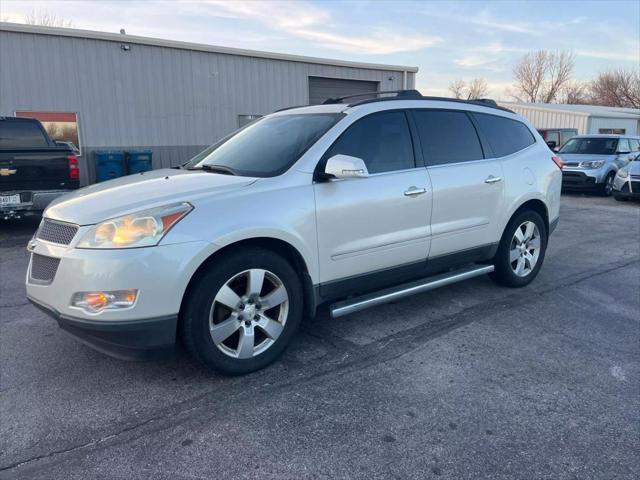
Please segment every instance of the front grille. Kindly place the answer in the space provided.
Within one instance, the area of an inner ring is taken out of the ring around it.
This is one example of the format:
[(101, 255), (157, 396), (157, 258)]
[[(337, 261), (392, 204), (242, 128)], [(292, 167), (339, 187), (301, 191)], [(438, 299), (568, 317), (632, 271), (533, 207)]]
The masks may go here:
[(52, 282), (55, 277), (60, 262), (59, 258), (50, 257), (33, 253), (32, 257), (30, 274), (30, 278), (40, 283), (44, 283), (48, 284)]
[(640, 180), (638, 181), (632, 181), (631, 184), (631, 191), (634, 193), (640, 193)]
[(77, 232), (78, 226), (72, 224), (62, 223), (47, 219), (44, 219), (41, 224), (36, 235), (36, 238), (50, 242), (65, 245), (69, 245)]
[(577, 167), (579, 166), (579, 162), (564, 162), (564, 166), (571, 167)]

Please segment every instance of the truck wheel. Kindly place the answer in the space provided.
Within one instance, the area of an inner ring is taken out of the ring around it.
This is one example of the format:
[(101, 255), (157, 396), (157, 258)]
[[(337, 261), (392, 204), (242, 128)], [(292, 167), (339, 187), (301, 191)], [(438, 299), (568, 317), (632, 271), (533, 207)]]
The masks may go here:
[(538, 213), (528, 210), (520, 213), (511, 220), (505, 229), (494, 260), (495, 271), (489, 275), (499, 284), (514, 288), (526, 286), (537, 276), (543, 262), (547, 245), (547, 233), (544, 222)]
[(601, 192), (602, 196), (607, 197), (611, 196), (611, 195), (613, 191), (613, 185), (615, 178), (616, 173), (614, 172), (610, 172), (606, 177), (604, 182), (601, 188)]
[(181, 317), (181, 335), (188, 351), (207, 366), (224, 374), (241, 375), (263, 368), (278, 358), (288, 345), (301, 321), (303, 309), (302, 287), (298, 276), (288, 262), (272, 251), (256, 248), (233, 251), (213, 262), (207, 270), (201, 275), (185, 300)]

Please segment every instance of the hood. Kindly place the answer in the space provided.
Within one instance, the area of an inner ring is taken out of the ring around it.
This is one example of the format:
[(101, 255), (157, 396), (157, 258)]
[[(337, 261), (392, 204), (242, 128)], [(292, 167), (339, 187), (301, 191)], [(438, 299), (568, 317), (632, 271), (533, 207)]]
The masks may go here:
[(606, 160), (604, 161), (614, 160), (616, 156), (614, 155), (605, 155), (583, 154), (566, 154), (558, 153), (558, 156), (566, 163), (577, 163), (585, 161), (593, 161)]
[(634, 160), (636, 161), (631, 161), (629, 164), (619, 170), (624, 170), (629, 172), (631, 174), (636, 175), (640, 175), (640, 160)]
[(161, 169), (128, 176), (89, 186), (58, 198), (47, 207), (44, 217), (84, 225), (94, 224), (108, 219), (149, 208), (185, 201), (193, 202), (202, 197), (214, 195), (244, 187), (255, 182), (256, 178), (225, 175), (197, 170)]

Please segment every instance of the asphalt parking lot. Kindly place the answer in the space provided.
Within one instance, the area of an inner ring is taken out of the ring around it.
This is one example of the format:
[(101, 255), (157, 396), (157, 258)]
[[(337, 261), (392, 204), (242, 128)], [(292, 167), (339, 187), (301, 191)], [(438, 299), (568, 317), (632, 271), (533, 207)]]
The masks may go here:
[(59, 330), (55, 322), (26, 302), (23, 283), (29, 256), (24, 247), (38, 224), (32, 221), (0, 224), (0, 478), (63, 479), (110, 478), (368, 478), (640, 479), (640, 272), (640, 205), (578, 195), (563, 196), (560, 225), (551, 240), (542, 273), (531, 286), (517, 290), (502, 289), (484, 277), (335, 320), (323, 312), (315, 321), (308, 321), (283, 359), (265, 370), (244, 377), (228, 378), (207, 371), (181, 353), (160, 363), (130, 363), (112, 359), (85, 347)]

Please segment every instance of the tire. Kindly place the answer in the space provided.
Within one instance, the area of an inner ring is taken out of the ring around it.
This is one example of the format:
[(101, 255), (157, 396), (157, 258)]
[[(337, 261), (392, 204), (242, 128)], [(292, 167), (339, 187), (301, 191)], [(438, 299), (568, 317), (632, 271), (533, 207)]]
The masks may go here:
[(185, 299), (180, 320), (180, 333), (187, 350), (196, 358), (210, 368), (228, 375), (242, 375), (264, 368), (280, 356), (290, 342), (300, 324), (303, 312), (303, 295), (300, 279), (289, 263), (278, 255), (268, 250), (257, 248), (249, 248), (241, 250), (233, 250), (215, 261), (199, 276)]
[(613, 184), (615, 177), (616, 173), (614, 172), (609, 172), (606, 177), (604, 182), (601, 187), (600, 192), (600, 194), (604, 197), (608, 197), (612, 195), (613, 188)]
[[(545, 256), (547, 244), (547, 231), (544, 221), (536, 211), (526, 210), (513, 217), (505, 229), (494, 259), (495, 270), (489, 275), (493, 280), (502, 285), (513, 288), (523, 287), (529, 284), (537, 275), (542, 265)], [(516, 238), (516, 230), (520, 232)], [(532, 236), (527, 237), (530, 231)]]

